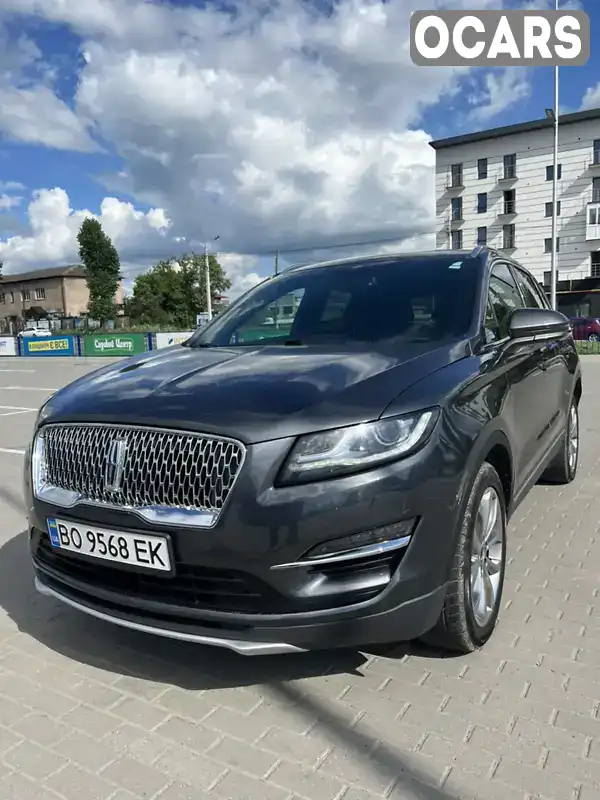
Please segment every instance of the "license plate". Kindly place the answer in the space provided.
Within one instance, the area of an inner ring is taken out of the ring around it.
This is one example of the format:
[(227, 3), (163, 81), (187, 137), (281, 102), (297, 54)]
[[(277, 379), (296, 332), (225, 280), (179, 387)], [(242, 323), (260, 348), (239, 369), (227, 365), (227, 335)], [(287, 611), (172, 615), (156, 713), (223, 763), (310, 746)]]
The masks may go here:
[(104, 529), (82, 523), (75, 523), (55, 518), (48, 518), (47, 525), (51, 544), (55, 548), (85, 556), (146, 569), (171, 572), (171, 562), (168, 541), (165, 537), (145, 534), (135, 534)]

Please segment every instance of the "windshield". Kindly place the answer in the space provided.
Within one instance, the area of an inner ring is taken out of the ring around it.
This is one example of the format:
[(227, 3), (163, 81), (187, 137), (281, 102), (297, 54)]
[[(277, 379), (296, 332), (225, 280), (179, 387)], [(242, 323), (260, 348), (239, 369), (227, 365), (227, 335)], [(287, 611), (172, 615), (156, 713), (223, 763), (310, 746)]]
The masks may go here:
[(296, 268), (264, 282), (249, 292), (185, 343), (192, 347), (214, 347), (276, 345), (373, 344), (400, 338), (404, 341), (435, 342), (467, 336), (473, 319), (480, 267), (480, 259), (467, 257), (461, 259), (449, 254), (382, 259), (333, 265)]

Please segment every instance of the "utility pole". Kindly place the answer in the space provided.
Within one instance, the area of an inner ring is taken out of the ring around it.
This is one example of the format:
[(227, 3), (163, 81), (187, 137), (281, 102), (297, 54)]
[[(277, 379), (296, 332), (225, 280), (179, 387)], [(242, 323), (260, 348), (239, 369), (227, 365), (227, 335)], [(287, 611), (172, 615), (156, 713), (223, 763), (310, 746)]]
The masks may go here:
[(278, 269), (279, 255), (279, 251), (277, 250), (275, 254), (274, 263), (274, 274), (278, 276)]
[(209, 264), (208, 247), (208, 243), (205, 243), (204, 250), (205, 273), (206, 287), (206, 297), (207, 311), (208, 321), (210, 322), (212, 318), (212, 307), (211, 288), (211, 284)]
[[(552, 198), (552, 223), (551, 276), (551, 306), (555, 311), (557, 308), (557, 279), (558, 275), (557, 264), (557, 220), (558, 210), (557, 206), (558, 186), (558, 155), (559, 113), (559, 66), (554, 66), (554, 112), (553, 116), (554, 132), (553, 155), (553, 175)], [(559, 0), (555, 0), (555, 10), (559, 11)]]
[[(206, 283), (206, 297), (208, 322), (212, 321), (212, 293), (210, 273), (208, 249), (208, 243), (206, 242), (204, 246), (205, 277)], [(212, 240), (215, 241), (221, 237), (217, 236)]]

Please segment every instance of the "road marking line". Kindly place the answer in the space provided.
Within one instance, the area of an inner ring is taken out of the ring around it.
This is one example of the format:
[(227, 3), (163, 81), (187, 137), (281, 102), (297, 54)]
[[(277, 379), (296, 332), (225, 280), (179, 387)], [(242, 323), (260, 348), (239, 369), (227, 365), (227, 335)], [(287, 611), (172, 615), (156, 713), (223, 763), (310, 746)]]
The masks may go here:
[(9, 412), (0, 412), (0, 417), (5, 417), (18, 415), (22, 415), (31, 412), (25, 411), (13, 411)]
[(6, 369), (0, 368), (0, 372), (5, 373), (29, 373), (31, 374), (35, 373), (35, 370), (23, 369)]
[(0, 446), (0, 453), (19, 455), (25, 455), (25, 450), (17, 449), (5, 448), (1, 448)]
[(51, 392), (53, 393), (57, 391), (57, 388), (39, 387), (17, 386), (0, 386), (0, 391), (4, 390), (27, 391), (38, 391)]
[(33, 411), (37, 411), (39, 409), (28, 407), (19, 407), (0, 405), (0, 409), (4, 410), (17, 411), (29, 412)]

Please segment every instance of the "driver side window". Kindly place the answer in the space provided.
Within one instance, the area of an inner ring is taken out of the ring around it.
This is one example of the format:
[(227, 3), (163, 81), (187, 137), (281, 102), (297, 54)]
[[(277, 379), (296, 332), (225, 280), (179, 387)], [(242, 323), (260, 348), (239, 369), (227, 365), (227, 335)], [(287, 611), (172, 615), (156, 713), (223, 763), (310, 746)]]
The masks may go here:
[(488, 316), (486, 313), (486, 339), (493, 341), (497, 339), (505, 339), (508, 335), (509, 317), (515, 309), (523, 307), (523, 302), (519, 291), (509, 268), (504, 264), (497, 264), (493, 267), (490, 277), (488, 293), (488, 304), (493, 310), (496, 322), (496, 327), (490, 327), (489, 332), (493, 338), (489, 339), (488, 332)]
[(300, 289), (278, 298), (270, 306), (261, 308), (241, 325), (231, 336), (230, 344), (234, 345), (280, 338), (289, 336), (293, 324), (304, 294), (304, 290)]

